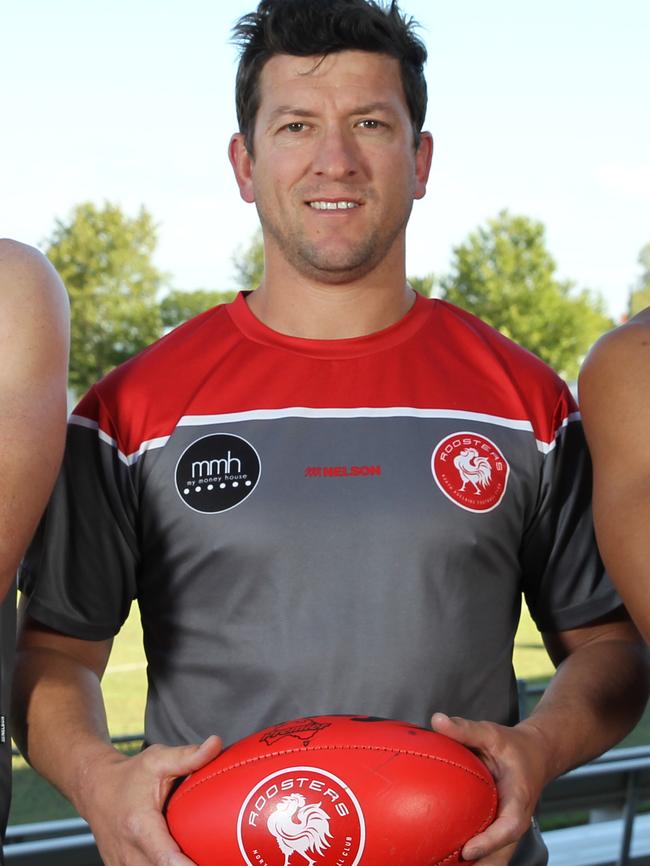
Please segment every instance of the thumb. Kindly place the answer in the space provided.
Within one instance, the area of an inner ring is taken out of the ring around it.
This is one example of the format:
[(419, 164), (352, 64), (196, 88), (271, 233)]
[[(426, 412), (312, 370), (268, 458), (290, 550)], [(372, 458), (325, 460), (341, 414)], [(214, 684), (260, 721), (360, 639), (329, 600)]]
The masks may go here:
[(431, 723), (432, 729), (436, 732), (448, 737), (462, 744), (474, 746), (476, 742), (477, 735), (476, 724), (468, 720), (457, 717), (449, 717), (442, 713), (437, 712), (432, 716)]
[(461, 719), (452, 718), (441, 712), (435, 712), (431, 719), (431, 726), (434, 731), (448, 735), (452, 735), (457, 732), (459, 727), (458, 723)]
[(178, 747), (174, 752), (174, 766), (172, 772), (176, 775), (184, 775), (195, 771), (202, 767), (218, 756), (222, 748), (222, 743), (219, 737), (215, 735), (211, 735), (202, 743)]

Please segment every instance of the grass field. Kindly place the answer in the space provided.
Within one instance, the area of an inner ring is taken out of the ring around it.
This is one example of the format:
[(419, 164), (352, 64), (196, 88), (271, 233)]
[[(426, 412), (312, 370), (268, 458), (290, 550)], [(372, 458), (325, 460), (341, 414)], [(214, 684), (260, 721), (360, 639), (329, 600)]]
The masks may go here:
[[(142, 733), (146, 684), (146, 668), (141, 643), (141, 633), (137, 608), (135, 607), (116, 641), (103, 683), (111, 735), (136, 734)], [(14, 793), (9, 823), (15, 824), (70, 817), (76, 814), (72, 808), (60, 795), (33, 773), (21, 758), (14, 758)], [(521, 620), (515, 643), (514, 663), (517, 677), (532, 682), (545, 681), (553, 674), (553, 667), (545, 651), (538, 632), (526, 610)], [(634, 745), (650, 742), (650, 714), (647, 714), (634, 731), (624, 741), (623, 745)]]

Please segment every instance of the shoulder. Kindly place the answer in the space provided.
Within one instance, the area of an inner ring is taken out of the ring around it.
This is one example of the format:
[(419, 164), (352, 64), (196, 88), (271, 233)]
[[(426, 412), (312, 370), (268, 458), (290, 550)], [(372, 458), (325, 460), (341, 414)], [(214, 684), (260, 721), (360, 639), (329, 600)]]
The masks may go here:
[(15, 279), (30, 284), (54, 283), (62, 284), (49, 260), (39, 251), (33, 247), (15, 240), (0, 237), (0, 277), (3, 289), (10, 290)]
[(516, 410), (519, 406), (532, 421), (537, 432), (543, 434), (543, 438), (553, 434), (559, 425), (565, 422), (567, 417), (576, 410), (575, 402), (565, 382), (547, 363), (531, 352), (473, 314), (445, 301), (437, 301), (445, 319), (444, 326), (445, 340), (449, 336), (453, 341), (454, 351), (476, 370), (480, 370), (481, 376), (489, 379), (499, 391), (499, 398)]
[(132, 454), (145, 441), (168, 435), (204, 384), (212, 381), (214, 372), (228, 355), (237, 337), (226, 310), (227, 304), (213, 308), (185, 322), (107, 374), (82, 399), (74, 410), (74, 419), (84, 418), (94, 423), (114, 439), (124, 454)]
[(635, 316), (627, 322), (602, 336), (593, 346), (583, 364), (579, 379), (580, 402), (607, 401), (641, 389), (646, 393), (650, 376), (650, 307)]
[(606, 333), (593, 347), (583, 365), (579, 379), (580, 406), (590, 447), (594, 457), (611, 462), (616, 454), (616, 460), (634, 460), (636, 455), (645, 455), (647, 448), (647, 435), (650, 428), (650, 402), (648, 395), (650, 388), (650, 311), (646, 310), (613, 331)]
[(36, 249), (12, 240), (0, 239), (0, 384), (4, 392), (18, 392), (26, 385), (44, 384), (63, 374), (66, 368), (69, 340), (69, 307), (66, 291), (56, 271), (46, 258)]
[(68, 315), (68, 301), (66, 292), (62, 282), (54, 268), (45, 256), (34, 248), (14, 240), (0, 238), (0, 318), (6, 323), (19, 321), (29, 329), (35, 328), (47, 317), (52, 325), (57, 323), (65, 329)]
[(467, 334), (468, 347), (475, 351), (480, 351), (479, 346), (483, 345), (485, 350), (505, 358), (511, 358), (528, 374), (548, 380), (558, 384), (562, 384), (562, 380), (542, 359), (472, 313), (446, 301), (438, 301), (448, 318), (456, 321)]
[(594, 344), (587, 357), (583, 366), (583, 372), (588, 371), (594, 366), (599, 367), (613, 362), (617, 363), (637, 354), (641, 350), (650, 346), (650, 308), (647, 308), (623, 324), (605, 334)]
[(117, 395), (134, 388), (145, 388), (154, 400), (159, 399), (158, 389), (168, 392), (176, 384), (185, 383), (190, 376), (200, 378), (205, 371), (225, 349), (222, 344), (224, 335), (230, 324), (230, 320), (226, 313), (226, 305), (220, 305), (203, 312), (181, 324), (115, 368), (97, 383), (96, 387), (102, 396)]

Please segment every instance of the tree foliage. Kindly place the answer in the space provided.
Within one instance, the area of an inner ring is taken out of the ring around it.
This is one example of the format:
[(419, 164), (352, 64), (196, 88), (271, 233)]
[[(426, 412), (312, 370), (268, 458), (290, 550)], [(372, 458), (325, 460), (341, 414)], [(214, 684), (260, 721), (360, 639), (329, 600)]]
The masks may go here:
[[(167, 278), (152, 262), (157, 240), (156, 225), (144, 207), (131, 219), (116, 205), (107, 203), (101, 208), (85, 202), (77, 206), (66, 221), (58, 220), (48, 241), (47, 254), (65, 282), (71, 299), (72, 327), (70, 386), (79, 394), (108, 371), (158, 338), (163, 332), (217, 304), (230, 301), (236, 293), (201, 289), (191, 291), (169, 290)], [(573, 379), (589, 346), (614, 323), (605, 315), (602, 300), (588, 291), (576, 291), (572, 283), (556, 278), (556, 264), (547, 249), (543, 224), (505, 211), (479, 228), (454, 250), (450, 274), (437, 281), (433, 274), (408, 279), (419, 293), (430, 296), (435, 288), (443, 298), (465, 308), (539, 356), (566, 378)], [(239, 289), (255, 289), (264, 277), (264, 247), (260, 229), (233, 258)], [(644, 272), (630, 298), (630, 314), (650, 305), (650, 243), (638, 256)]]
[(629, 301), (629, 307), (628, 311), (630, 316), (634, 315), (647, 307), (650, 307), (650, 242), (642, 248), (638, 258), (638, 261), (642, 269), (642, 273), (638, 280), (635, 288), (631, 290)]
[(260, 227), (255, 233), (246, 247), (239, 249), (232, 259), (235, 270), (237, 286), (242, 290), (254, 290), (260, 285), (264, 276), (264, 249), (262, 231)]
[(150, 214), (143, 207), (133, 219), (125, 215), (118, 205), (106, 203), (102, 208), (88, 202), (76, 206), (67, 220), (58, 220), (47, 244), (46, 254), (61, 276), (69, 293), (71, 305), (71, 339), (70, 386), (79, 395), (111, 369), (159, 337), (162, 332), (162, 322), (158, 295), (166, 283), (166, 276), (153, 265), (152, 258), (157, 240), (156, 227)]
[(426, 297), (431, 297), (433, 293), (435, 281), (435, 276), (432, 272), (422, 277), (412, 276), (408, 276), (408, 283), (418, 293)]
[(229, 302), (237, 295), (236, 291), (222, 291), (199, 289), (193, 291), (171, 290), (161, 301), (160, 308), (163, 326), (167, 329), (173, 328), (182, 323), (216, 305)]
[(473, 313), (537, 355), (568, 380), (575, 379), (582, 359), (596, 338), (614, 325), (605, 313), (602, 300), (587, 290), (576, 291), (571, 282), (559, 280), (556, 275), (556, 265), (546, 246), (544, 226), (539, 222), (503, 211), (494, 219), (470, 234), (467, 241), (454, 249), (451, 273), (441, 280), (442, 297)]

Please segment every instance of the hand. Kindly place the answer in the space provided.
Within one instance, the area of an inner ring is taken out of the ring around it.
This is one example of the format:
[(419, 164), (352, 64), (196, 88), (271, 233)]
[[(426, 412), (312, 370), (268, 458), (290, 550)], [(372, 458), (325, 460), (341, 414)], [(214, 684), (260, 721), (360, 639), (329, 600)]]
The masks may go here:
[(176, 778), (197, 770), (216, 757), (221, 749), (221, 742), (217, 736), (211, 736), (203, 744), (174, 747), (153, 745), (133, 757), (125, 756), (113, 750), (100, 760), (93, 763), (88, 771), (80, 809), (88, 821), (94, 834), (100, 854), (105, 866), (192, 866), (192, 861), (185, 857), (170, 835), (162, 811), (171, 787)]
[(507, 866), (515, 851), (517, 842), (529, 828), (535, 807), (544, 786), (548, 781), (544, 756), (544, 746), (540, 733), (533, 725), (522, 723), (512, 728), (485, 721), (477, 722), (456, 717), (450, 718), (440, 712), (432, 716), (432, 729), (459, 742), (477, 753), (495, 779), (499, 798), (499, 804), (496, 819), (487, 829), (467, 842), (462, 851), (463, 859), (476, 862), (476, 866)]

